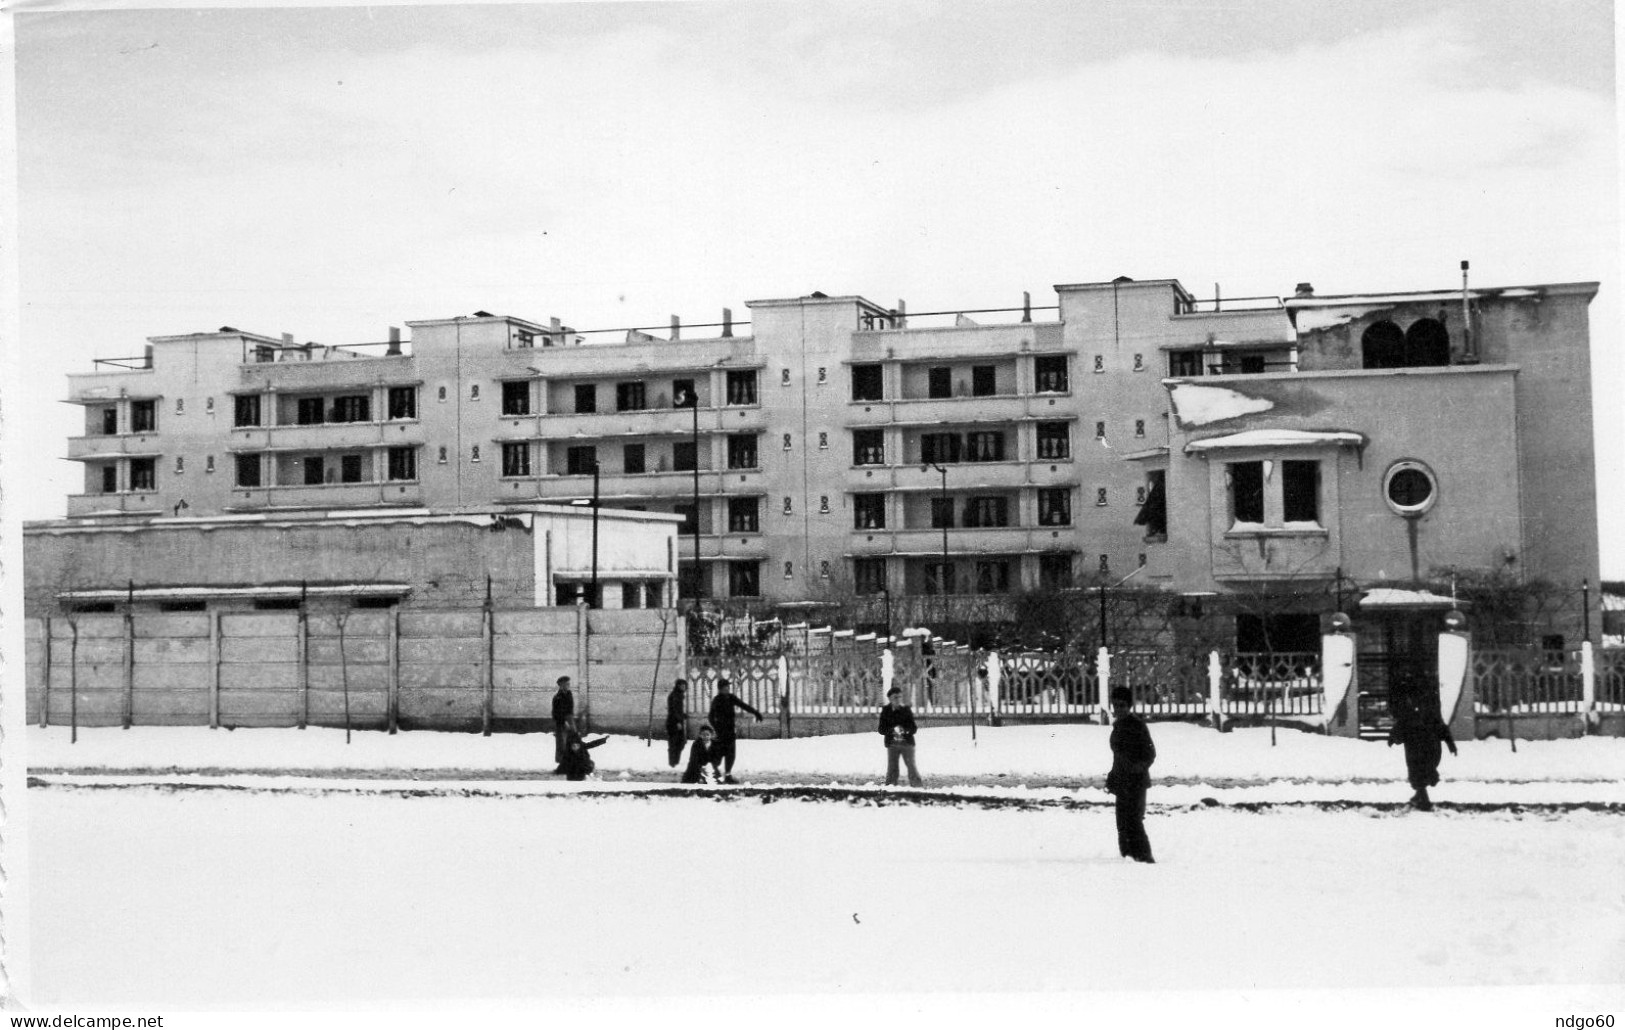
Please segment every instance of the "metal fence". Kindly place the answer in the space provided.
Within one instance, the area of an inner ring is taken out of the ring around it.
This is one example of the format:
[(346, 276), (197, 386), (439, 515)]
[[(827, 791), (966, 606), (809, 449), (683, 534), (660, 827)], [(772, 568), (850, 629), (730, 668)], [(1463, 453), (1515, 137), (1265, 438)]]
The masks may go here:
[(1605, 647), (1594, 650), (1596, 682), (1596, 701), (1599, 706), (1625, 707), (1625, 648)]
[(1480, 711), (1499, 712), (1575, 712), (1580, 710), (1583, 698), (1583, 679), (1579, 654), (1558, 651), (1501, 649), (1474, 651), (1473, 670), (1476, 703)]

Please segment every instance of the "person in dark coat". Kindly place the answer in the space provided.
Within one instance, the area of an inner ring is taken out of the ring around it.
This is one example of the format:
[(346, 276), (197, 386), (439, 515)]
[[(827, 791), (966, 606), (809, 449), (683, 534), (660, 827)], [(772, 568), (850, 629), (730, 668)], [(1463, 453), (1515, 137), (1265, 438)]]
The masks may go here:
[(1155, 748), (1145, 722), (1132, 712), (1133, 696), (1129, 688), (1119, 687), (1111, 690), (1110, 701), (1114, 721), (1109, 740), (1114, 762), (1106, 779), (1106, 790), (1115, 797), (1116, 822), (1120, 855), (1145, 863), (1155, 862), (1144, 826), (1146, 797), (1150, 782), (1149, 769), (1156, 757)]
[(1448, 748), (1453, 756), (1459, 753), (1448, 726), (1443, 720), (1436, 699), (1427, 692), (1408, 692), (1398, 698), (1394, 710), (1394, 722), (1388, 738), (1389, 747), (1399, 742), (1404, 748), (1408, 780), (1415, 792), (1409, 804), (1419, 810), (1429, 811), (1433, 808), (1427, 789), (1439, 783), (1438, 769), (1442, 758), (1442, 745)]
[(722, 757), (715, 743), (713, 729), (708, 725), (702, 725), (690, 751), (687, 765), (682, 775), (681, 782), (690, 784), (707, 782), (706, 767), (710, 768), (710, 782), (720, 781), (722, 776), (719, 766)]
[(679, 677), (668, 695), (667, 703), (666, 734), (668, 745), (668, 765), (674, 769), (679, 764), (686, 739), (686, 698), (687, 680)]
[(736, 744), (735, 709), (741, 709), (753, 715), (758, 723), (762, 721), (762, 714), (751, 705), (731, 693), (729, 679), (719, 679), (717, 687), (717, 693), (710, 705), (708, 719), (715, 732), (717, 748), (722, 756), (725, 782), (735, 783), (732, 773), (736, 755)]
[(595, 764), (590, 756), (589, 751), (607, 742), (607, 736), (591, 742), (584, 741), (580, 735), (571, 732), (567, 741), (563, 768), (566, 779), (572, 781), (583, 781), (595, 770)]
[(552, 716), (554, 727), (556, 774), (565, 772), (565, 761), (569, 736), (575, 732), (573, 693), (571, 689), (571, 677), (562, 675), (557, 681), (557, 689), (552, 701)]
[(911, 707), (902, 704), (902, 688), (894, 687), (887, 692), (888, 703), (879, 710), (879, 730), (887, 750), (887, 768), (886, 785), (895, 785), (898, 781), (900, 759), (906, 765), (910, 785), (914, 787), (923, 786), (923, 782), (917, 769), (914, 756), (917, 727)]

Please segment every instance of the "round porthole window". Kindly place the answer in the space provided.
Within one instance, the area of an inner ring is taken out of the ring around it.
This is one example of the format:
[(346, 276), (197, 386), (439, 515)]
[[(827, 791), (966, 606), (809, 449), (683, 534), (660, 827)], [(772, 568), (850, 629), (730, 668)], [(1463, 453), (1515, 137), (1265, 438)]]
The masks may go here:
[(1391, 509), (1404, 516), (1417, 516), (1429, 510), (1436, 501), (1438, 490), (1436, 480), (1431, 470), (1420, 462), (1402, 461), (1392, 466), (1384, 477), (1384, 496)]

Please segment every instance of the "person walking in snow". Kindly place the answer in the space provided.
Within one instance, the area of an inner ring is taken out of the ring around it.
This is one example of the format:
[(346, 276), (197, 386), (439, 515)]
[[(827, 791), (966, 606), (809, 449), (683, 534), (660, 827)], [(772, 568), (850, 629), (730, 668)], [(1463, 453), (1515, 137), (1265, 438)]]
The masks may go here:
[(887, 692), (887, 704), (880, 709), (878, 728), (887, 751), (887, 765), (886, 784), (890, 786), (898, 783), (900, 760), (906, 765), (910, 786), (917, 787), (924, 786), (915, 763), (915, 737), (917, 728), (912, 709), (902, 703), (902, 688), (894, 687)]
[[(710, 725), (704, 724), (700, 728), (691, 748), (687, 764), (681, 778), (682, 783), (691, 784), (720, 781), (722, 776), (719, 766), (721, 755), (714, 741), (714, 731)], [(709, 778), (706, 772), (709, 766)]]
[(1146, 797), (1150, 782), (1149, 769), (1156, 757), (1155, 748), (1145, 722), (1132, 712), (1133, 692), (1124, 686), (1112, 689), (1110, 697), (1113, 723), (1109, 741), (1114, 761), (1106, 779), (1106, 790), (1115, 797), (1115, 812), (1120, 855), (1145, 863), (1155, 862), (1144, 826)]
[(552, 716), (554, 727), (556, 774), (565, 772), (565, 761), (569, 736), (575, 732), (574, 701), (570, 676), (560, 676), (557, 681), (557, 689), (552, 701)]
[(717, 747), (723, 759), (724, 782), (735, 783), (732, 772), (736, 756), (737, 732), (735, 725), (735, 709), (741, 709), (753, 715), (758, 723), (762, 721), (762, 714), (751, 705), (731, 693), (730, 680), (723, 678), (718, 681), (717, 692), (710, 705), (708, 719), (715, 732)]
[(668, 695), (668, 708), (666, 720), (666, 734), (668, 745), (668, 765), (674, 769), (679, 764), (686, 739), (686, 698), (687, 680), (679, 677)]
[(1415, 792), (1408, 804), (1423, 812), (1433, 808), (1427, 789), (1439, 783), (1438, 769), (1442, 759), (1442, 744), (1454, 757), (1458, 752), (1452, 734), (1440, 715), (1438, 701), (1429, 692), (1412, 690), (1400, 695), (1394, 710), (1394, 722), (1387, 741), (1390, 747), (1397, 743), (1403, 745), (1409, 782)]
[(566, 779), (572, 781), (583, 781), (595, 770), (595, 764), (589, 754), (590, 749), (595, 748), (607, 742), (607, 736), (588, 743), (579, 735), (572, 731), (566, 744), (565, 756), (562, 765)]

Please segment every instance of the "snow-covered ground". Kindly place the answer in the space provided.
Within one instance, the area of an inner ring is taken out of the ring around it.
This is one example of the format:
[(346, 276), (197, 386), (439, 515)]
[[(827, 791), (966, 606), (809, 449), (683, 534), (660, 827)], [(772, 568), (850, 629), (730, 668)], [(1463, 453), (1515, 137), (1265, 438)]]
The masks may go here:
[[(1117, 858), (1110, 801), (1098, 785), (1110, 758), (1103, 726), (932, 729), (919, 735), (929, 805), (873, 788), (884, 771), (877, 735), (741, 742), (738, 774), (758, 790), (673, 790), (663, 743), (619, 736), (595, 751), (602, 779), (573, 785), (551, 777), (551, 736), (356, 733), (328, 730), (93, 729), (28, 729), (29, 1005), (46, 1010), (387, 1008), (398, 1014), (442, 1007), (631, 1005), (641, 1024), (687, 1012), (703, 1023), (749, 995), (781, 1024), (861, 993), (864, 1014), (992, 1010), (989, 1019), (1027, 1008), (1130, 1014), (1239, 1011), (1325, 1025), (1399, 1004), (1492, 1025), (1543, 1025), (1589, 1006), (1620, 1015), (1625, 970), (1625, 741), (1469, 742), (1444, 762), (1435, 813), (1406, 812), (1401, 751), (1365, 742), (1262, 729), (1221, 734), (1191, 725), (1152, 724), (1159, 752), (1148, 827), (1159, 864), (1142, 867)], [(835, 803), (760, 789), (785, 783), (854, 786)]]

